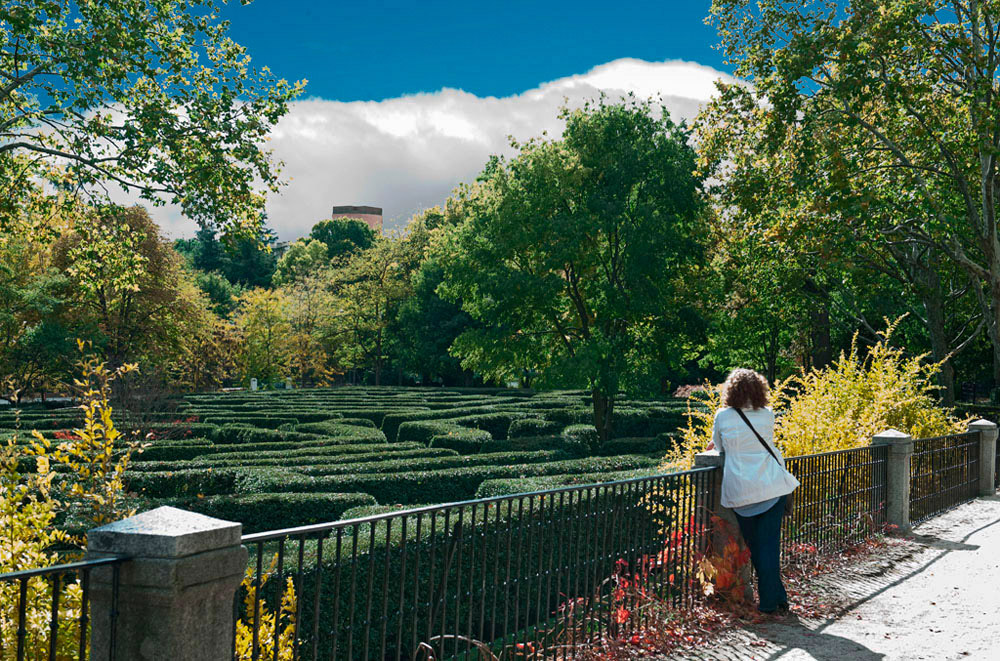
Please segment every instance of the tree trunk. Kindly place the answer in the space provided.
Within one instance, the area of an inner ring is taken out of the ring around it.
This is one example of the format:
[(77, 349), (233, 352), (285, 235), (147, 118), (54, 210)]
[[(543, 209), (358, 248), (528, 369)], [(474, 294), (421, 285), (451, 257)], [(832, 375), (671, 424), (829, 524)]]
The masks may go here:
[(612, 438), (613, 430), (613, 420), (614, 398), (606, 395), (596, 388), (592, 392), (594, 419), (594, 424), (601, 442), (606, 442)]
[(382, 333), (380, 329), (376, 335), (376, 345), (375, 368), (375, 386), (381, 386), (382, 356)]
[[(931, 345), (931, 353), (933, 361), (941, 363), (941, 369), (937, 376), (938, 385), (942, 388), (941, 397), (944, 404), (950, 406), (954, 404), (955, 398), (954, 368), (950, 358), (949, 344), (946, 333), (946, 323), (943, 303), (939, 296), (924, 295), (923, 305), (926, 313), (927, 327)], [(925, 293), (922, 289), (921, 293)]]
[(830, 331), (829, 302), (823, 301), (822, 306), (814, 318), (812, 329), (812, 366), (817, 369), (827, 367), (832, 362), (832, 345)]

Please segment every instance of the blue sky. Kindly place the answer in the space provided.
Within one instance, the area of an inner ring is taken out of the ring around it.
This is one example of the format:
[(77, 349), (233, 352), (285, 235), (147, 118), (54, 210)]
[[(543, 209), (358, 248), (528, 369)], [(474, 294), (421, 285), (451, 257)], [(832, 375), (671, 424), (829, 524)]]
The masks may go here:
[[(473, 181), (492, 154), (510, 155), (509, 136), (521, 141), (543, 134), (559, 136), (563, 128), (558, 116), (562, 105), (574, 107), (603, 93), (611, 98), (631, 93), (641, 98), (659, 97), (675, 120), (692, 120), (715, 92), (717, 79), (734, 82), (723, 64), (714, 29), (704, 24), (709, 2), (636, 2), (629, 0), (562, 2), (464, 2), (311, 2), (259, 0), (246, 7), (234, 1), (223, 9), (234, 39), (248, 48), (254, 62), (289, 80), (308, 79), (306, 92), (272, 130), (268, 145), (282, 165), (287, 186), (267, 200), (268, 223), (283, 241), (307, 235), (313, 224), (330, 216), (332, 205), (368, 205), (382, 207), (387, 228), (401, 229), (415, 212), (443, 203), (459, 183)], [(159, 223), (173, 237), (193, 235), (197, 226), (169, 205), (151, 210)]]
[(544, 82), (585, 72), (595, 66), (626, 57), (650, 61), (691, 60), (726, 72), (720, 52), (711, 47), (717, 41), (714, 29), (704, 24), (709, 2), (631, 0), (556, 2), (519, 0), (471, 2), (424, 0), (369, 2), (278, 0), (259, 0), (248, 6), (231, 3), (224, 14), (232, 23), (232, 36), (248, 48), (254, 59), (289, 80), (308, 79), (307, 94), (338, 101), (379, 100), (449, 87), (484, 96), (509, 96)]

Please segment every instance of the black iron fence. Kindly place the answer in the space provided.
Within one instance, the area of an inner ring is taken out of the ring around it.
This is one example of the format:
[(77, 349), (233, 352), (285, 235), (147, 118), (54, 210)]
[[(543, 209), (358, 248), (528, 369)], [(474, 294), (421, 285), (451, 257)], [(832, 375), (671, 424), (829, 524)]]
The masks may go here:
[(787, 458), (786, 467), (801, 483), (794, 495), (795, 501), (793, 512), (783, 520), (783, 559), (787, 562), (800, 556), (837, 550), (859, 542), (884, 529), (886, 518), (886, 491), (888, 456), (888, 446), (882, 445)]
[(975, 431), (932, 438), (915, 440), (911, 461), (910, 518), (913, 523), (920, 522), (937, 513), (973, 499), (978, 495), (979, 479), (980, 433)]
[[(575, 646), (608, 635), (618, 635), (642, 624), (651, 602), (680, 606), (691, 602), (696, 585), (690, 570), (703, 543), (715, 473), (714, 469), (698, 469), (679, 473), (434, 506), (340, 522), (244, 536), (254, 568), (237, 601), (236, 659), (286, 658), (333, 659), (411, 659), (430, 651), (435, 658), (485, 659), (504, 650), (532, 657), (572, 658)], [(284, 600), (284, 613), (273, 627), (277, 604)]]
[(108, 620), (110, 624), (110, 646), (108, 659), (113, 661), (115, 652), (115, 625), (117, 618), (117, 592), (119, 568), (125, 558), (105, 558), (51, 566), (43, 568), (0, 574), (0, 661), (18, 661), (47, 659), (51, 661), (72, 659), (86, 661), (90, 650), (90, 596), (91, 572), (97, 568), (110, 566), (112, 574), (112, 604)]

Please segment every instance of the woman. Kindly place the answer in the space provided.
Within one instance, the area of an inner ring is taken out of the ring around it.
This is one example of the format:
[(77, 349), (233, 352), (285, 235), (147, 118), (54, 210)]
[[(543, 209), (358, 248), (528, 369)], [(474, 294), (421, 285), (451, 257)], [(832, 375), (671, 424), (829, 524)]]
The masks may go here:
[(751, 560), (758, 578), (759, 610), (764, 613), (788, 612), (788, 598), (780, 576), (780, 537), (785, 498), (800, 484), (784, 467), (784, 458), (773, 444), (774, 416), (768, 405), (769, 388), (765, 378), (754, 370), (736, 369), (729, 374), (722, 388), (722, 408), (715, 415), (709, 450), (715, 448), (726, 453), (721, 492), (721, 506), (733, 509), (737, 516), (740, 530), (751, 554)]

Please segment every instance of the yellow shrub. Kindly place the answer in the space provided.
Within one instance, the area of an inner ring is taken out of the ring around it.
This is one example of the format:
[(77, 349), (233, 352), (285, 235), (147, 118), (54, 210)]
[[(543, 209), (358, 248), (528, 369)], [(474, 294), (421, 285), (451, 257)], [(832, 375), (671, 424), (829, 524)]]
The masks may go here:
[[(258, 658), (265, 659), (277, 658), (281, 661), (291, 661), (295, 658), (294, 643), (296, 632), (296, 617), (297, 597), (292, 576), (287, 577), (279, 608), (273, 612), (262, 596), (259, 603), (255, 605), (255, 597), (258, 589), (255, 584), (253, 567), (248, 567), (241, 585), (245, 593), (244, 604), (245, 616), (236, 622), (236, 660), (241, 661), (249, 661), (254, 658), (254, 630), (257, 630)], [(269, 567), (260, 578), (259, 588), (263, 589), (266, 583), (275, 572), (277, 554), (272, 559)], [(278, 656), (274, 657), (274, 638), (276, 626), (278, 630)]]
[[(122, 478), (135, 446), (128, 446), (120, 457), (113, 458), (112, 451), (120, 436), (113, 423), (108, 399), (111, 381), (135, 368), (129, 365), (109, 373), (100, 361), (85, 358), (81, 362), (82, 380), (78, 382), (83, 400), (84, 424), (56, 446), (35, 430), (30, 441), (22, 443), (16, 433), (0, 447), (0, 573), (45, 567), (78, 559), (81, 552), (55, 553), (53, 547), (83, 547), (84, 540), (70, 536), (55, 526), (57, 516), (68, 511), (81, 524), (96, 525), (131, 514), (121, 508)], [(52, 601), (52, 584), (46, 579), (36, 578), (29, 581), (26, 593), (25, 650), (27, 659), (48, 658), (50, 613)], [(78, 622), (82, 595), (78, 584), (72, 583), (61, 590), (57, 658), (73, 658), (79, 637)], [(19, 583), (2, 582), (0, 586), (0, 641), (16, 640)], [(15, 647), (0, 644), (0, 661), (14, 658)], [(35, 472), (25, 474), (22, 467), (25, 459), (34, 459)], [(67, 467), (62, 480), (56, 481), (55, 464)]]
[[(934, 380), (941, 364), (926, 362), (926, 355), (907, 356), (903, 350), (891, 345), (891, 337), (899, 322), (890, 323), (866, 356), (860, 355), (856, 335), (848, 353), (844, 353), (830, 366), (805, 372), (778, 383), (772, 391), (772, 405), (776, 413), (775, 443), (788, 457), (866, 446), (875, 434), (891, 428), (910, 434), (915, 438), (925, 438), (963, 431), (967, 421), (956, 419), (953, 411), (938, 405)], [(664, 469), (683, 470), (692, 467), (694, 455), (703, 450), (711, 439), (713, 416), (721, 406), (720, 388), (707, 384), (706, 392), (695, 392), (688, 401), (687, 423), (675, 448), (665, 456)]]
[(934, 379), (941, 367), (940, 363), (927, 363), (925, 355), (907, 357), (902, 349), (891, 346), (891, 336), (899, 321), (889, 325), (865, 357), (860, 357), (855, 336), (849, 353), (841, 355), (837, 361), (827, 368), (804, 373), (777, 384), (773, 395), (774, 407), (779, 416), (776, 425), (776, 443), (788, 457), (867, 446), (873, 436), (888, 429), (895, 429), (909, 434), (914, 438), (924, 438), (964, 431), (965, 421), (957, 420), (952, 411), (939, 406)]

